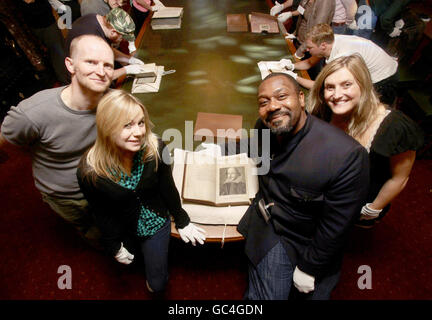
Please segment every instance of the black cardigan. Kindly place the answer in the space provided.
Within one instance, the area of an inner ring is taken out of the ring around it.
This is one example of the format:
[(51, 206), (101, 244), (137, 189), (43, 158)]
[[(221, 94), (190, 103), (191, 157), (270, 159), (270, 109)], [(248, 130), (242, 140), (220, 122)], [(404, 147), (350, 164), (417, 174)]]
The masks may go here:
[[(137, 225), (142, 205), (162, 217), (169, 218), (170, 213), (173, 217), (177, 228), (184, 228), (190, 221), (189, 216), (182, 207), (180, 197), (174, 183), (170, 166), (159, 160), (157, 172), (155, 169), (155, 160), (146, 162), (139, 182), (135, 190), (131, 190), (123, 187), (106, 177), (97, 176), (94, 184), (91, 174), (83, 175), (90, 170), (83, 155), (77, 172), (78, 182), (82, 191), (90, 206), (91, 211), (102, 234), (102, 242), (109, 254), (115, 255), (120, 248), (120, 243), (135, 238), (137, 234)], [(159, 154), (161, 155), (165, 144), (159, 140)]]

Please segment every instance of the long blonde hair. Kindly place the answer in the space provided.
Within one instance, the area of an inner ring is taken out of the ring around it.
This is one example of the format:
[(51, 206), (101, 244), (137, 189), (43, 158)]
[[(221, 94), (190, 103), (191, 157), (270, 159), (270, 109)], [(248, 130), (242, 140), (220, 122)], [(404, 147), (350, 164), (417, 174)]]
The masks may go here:
[(347, 127), (346, 132), (353, 137), (357, 139), (364, 133), (372, 122), (376, 117), (379, 110), (380, 101), (373, 85), (369, 71), (362, 57), (356, 54), (353, 55), (340, 57), (332, 61), (324, 67), (315, 80), (313, 88), (310, 91), (307, 100), (306, 110), (312, 114), (328, 122), (331, 120), (332, 112), (324, 98), (324, 90), (326, 78), (340, 69), (345, 68), (351, 72), (360, 88), (361, 92), (360, 100), (356, 108), (352, 112)]
[(149, 118), (148, 113), (144, 105), (136, 98), (132, 95), (122, 90), (110, 90), (100, 101), (97, 107), (96, 119), (97, 133), (96, 143), (89, 149), (86, 157), (87, 165), (99, 176), (104, 176), (109, 178), (114, 181), (119, 181), (121, 172), (128, 173), (122, 164), (122, 154), (113, 139), (121, 132), (125, 124), (129, 123), (138, 113), (140, 109), (143, 111), (146, 130), (143, 147), (143, 161), (156, 161), (155, 171), (160, 157), (158, 151), (158, 138), (151, 130), (153, 126)]

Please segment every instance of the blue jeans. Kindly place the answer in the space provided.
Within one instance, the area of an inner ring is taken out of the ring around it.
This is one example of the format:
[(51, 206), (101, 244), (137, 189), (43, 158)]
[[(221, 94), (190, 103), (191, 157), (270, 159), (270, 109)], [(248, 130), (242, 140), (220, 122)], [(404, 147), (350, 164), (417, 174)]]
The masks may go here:
[[(249, 282), (247, 291), (244, 297), (249, 300), (288, 300), (293, 284), (293, 275), (295, 267), (292, 264), (282, 244), (279, 241), (268, 253), (256, 267), (249, 262)], [(309, 300), (328, 300), (332, 291), (336, 285), (339, 279), (340, 271), (335, 274), (328, 276), (315, 283), (315, 290), (308, 294), (297, 293), (297, 296)], [(294, 286), (293, 290), (296, 290)]]
[(332, 26), (332, 27), (334, 34), (339, 34), (343, 35), (347, 34), (347, 26), (345, 25), (341, 25), (343, 26)]
[(155, 292), (159, 292), (164, 290), (168, 281), (169, 274), (168, 273), (168, 251), (171, 227), (170, 218), (166, 222), (159, 231), (152, 236), (141, 241), (140, 244), (141, 250), (144, 260), (145, 275), (150, 288)]
[[(376, 26), (378, 18), (376, 14), (373, 12), (372, 8), (367, 5), (365, 0), (360, 0), (358, 4), (359, 9), (358, 10), (355, 18), (359, 29), (353, 31), (353, 35), (359, 36), (367, 39), (371, 39), (372, 33)], [(362, 5), (369, 7), (370, 10), (365, 12), (360, 9)], [(371, 16), (365, 19), (365, 15), (369, 13), (370, 11), (371, 15)], [(366, 26), (363, 22), (371, 22), (371, 24)], [(370, 21), (369, 20), (370, 17)]]

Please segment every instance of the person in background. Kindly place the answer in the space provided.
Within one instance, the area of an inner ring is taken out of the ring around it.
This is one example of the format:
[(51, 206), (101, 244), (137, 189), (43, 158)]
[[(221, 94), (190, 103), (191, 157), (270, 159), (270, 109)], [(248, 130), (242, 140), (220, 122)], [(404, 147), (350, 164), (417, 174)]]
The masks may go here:
[(358, 142), (340, 130), (305, 112), (305, 97), (296, 81), (290, 76), (284, 73), (272, 73), (263, 80), (258, 89), (258, 108), (259, 118), (255, 126), (258, 137), (263, 137), (263, 130), (270, 130), (269, 141), (258, 141), (258, 145), (263, 149), (268, 142), (270, 146), (270, 167), (267, 174), (258, 176), (259, 184), (259, 191), (238, 225), (238, 230), (245, 238), (245, 251), (249, 261), (249, 275), (248, 288), (244, 298), (252, 300), (271, 299), (284, 300), (297, 295), (309, 299), (329, 299), (333, 289), (338, 282), (345, 241), (354, 222), (358, 219), (360, 210), (365, 201), (369, 183), (369, 169), (367, 152)]
[[(287, 65), (287, 69), (302, 70), (307, 70), (318, 63), (322, 58), (328, 63), (341, 56), (345, 56), (357, 53), (363, 58), (370, 72), (374, 87), (379, 94), (382, 102), (391, 106), (397, 97), (398, 71), (398, 62), (375, 43), (369, 40), (359, 37), (351, 35), (335, 35), (331, 27), (327, 24), (321, 24), (312, 28), (307, 36), (306, 45), (311, 57), (305, 60), (298, 62), (293, 65)], [(293, 73), (293, 75), (300, 84), (308, 89), (312, 88), (314, 81), (300, 77)]]
[(80, 8), (81, 12), (81, 16), (94, 13), (103, 16), (107, 15), (111, 9), (115, 8), (120, 7), (120, 8), (125, 4), (126, 0), (81, 0)]
[[(135, 35), (136, 36), (137, 36), (145, 20), (151, 12), (154, 12), (161, 8), (165, 6), (158, 0), (130, 0), (130, 4), (132, 9), (132, 11), (131, 15), (133, 19), (136, 26)], [(154, 5), (152, 7), (152, 3), (153, 1)]]
[(391, 109), (380, 101), (374, 89), (369, 71), (362, 57), (358, 55), (339, 57), (325, 66), (315, 81), (313, 88), (310, 92), (307, 110), (311, 113), (339, 128), (354, 138), (369, 151), (370, 171), (370, 187), (366, 203), (362, 206), (360, 219), (357, 224), (364, 227), (371, 227), (383, 217), (390, 208), (390, 204), (406, 186), (416, 156), (416, 152), (423, 144), (422, 133), (416, 124), (399, 111)]
[[(310, 29), (316, 25), (322, 23), (326, 23), (330, 24), (333, 18), (335, 11), (335, 0), (301, 0), (295, 11), (284, 12), (278, 15), (278, 20), (283, 23), (294, 16), (298, 16), (295, 34), (300, 44), (296, 51), (295, 56), (298, 59), (302, 59), (307, 51), (306, 42), (306, 36)], [(281, 5), (275, 6), (270, 10), (271, 15), (275, 15), (282, 10), (289, 6), (290, 0)]]
[(96, 222), (102, 233), (102, 242), (108, 253), (121, 263), (130, 264), (134, 259), (134, 246), (138, 244), (143, 255), (148, 289), (152, 292), (160, 292), (165, 289), (168, 279), (168, 250), (171, 228), (170, 214), (173, 217), (181, 238), (186, 242), (203, 244), (205, 239), (204, 231), (191, 223), (188, 215), (182, 207), (180, 197), (174, 183), (170, 166), (162, 161), (162, 153), (167, 152), (162, 141), (151, 130), (152, 126), (146, 109), (143, 104), (132, 95), (121, 90), (112, 90), (102, 98), (97, 108), (96, 121), (98, 133), (95, 143), (82, 158), (77, 173), (79, 184), (94, 213)]
[(99, 247), (99, 231), (95, 226), (86, 201), (79, 187), (76, 176), (76, 170), (81, 156), (96, 140), (95, 111), (97, 104), (112, 82), (114, 62), (114, 57), (111, 47), (100, 37), (92, 35), (84, 35), (73, 40), (71, 44), (70, 55), (65, 61), (66, 66), (71, 75), (71, 84), (67, 86), (44, 90), (20, 102), (16, 107), (12, 107), (6, 116), (1, 127), (0, 148), (7, 144), (23, 147), (29, 147), (32, 154), (32, 166), (35, 185), (42, 195), (42, 199), (63, 219), (74, 226), (82, 237), (95, 247)]
[(65, 50), (64, 49), (64, 39), (60, 30), (58, 27), (49, 2), (45, 0), (18, 0), (17, 4), (27, 24), (33, 33), (42, 43), (48, 50), (49, 60), (55, 74), (57, 80), (61, 85), (65, 85), (69, 82), (64, 65)]
[[(392, 38), (397, 37), (401, 34), (401, 30), (404, 24), (403, 20), (400, 20), (402, 13), (411, 0), (360, 0), (358, 4), (359, 8), (356, 19), (358, 28), (353, 34), (370, 40), (379, 20), (381, 29), (388, 37)], [(366, 6), (368, 10), (364, 10)]]
[(332, 20), (331, 25), (335, 34), (348, 34), (348, 30), (352, 31), (357, 29), (355, 17), (358, 8), (356, 0), (335, 0), (335, 12)]
[(135, 25), (132, 19), (127, 12), (120, 8), (114, 8), (105, 16), (94, 14), (89, 14), (79, 18), (73, 23), (72, 28), (68, 33), (66, 40), (66, 49), (74, 38), (84, 34), (91, 34), (98, 35), (114, 48), (112, 48), (114, 53), (115, 61), (120, 63), (123, 67), (115, 69), (114, 74), (114, 80), (124, 75), (135, 75), (143, 72), (144, 68), (144, 63), (142, 60), (126, 54), (117, 49), (121, 41), (124, 39), (128, 41), (130, 45), (129, 51), (135, 51), (136, 49), (134, 44), (135, 38), (134, 33), (135, 29)]

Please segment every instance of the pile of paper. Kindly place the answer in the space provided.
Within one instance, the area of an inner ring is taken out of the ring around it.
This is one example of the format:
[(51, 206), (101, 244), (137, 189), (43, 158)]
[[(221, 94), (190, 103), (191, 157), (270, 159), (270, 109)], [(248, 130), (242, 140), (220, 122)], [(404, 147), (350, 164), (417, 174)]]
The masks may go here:
[(151, 22), (151, 26), (153, 30), (166, 29), (179, 29), (181, 26), (181, 20), (183, 13), (183, 7), (161, 7), (153, 14)]
[(271, 73), (285, 73), (289, 74), (289, 69), (285, 67), (285, 64), (280, 61), (261, 61), (259, 62), (258, 63), (258, 67), (261, 73), (262, 80), (263, 79), (268, 75)]

